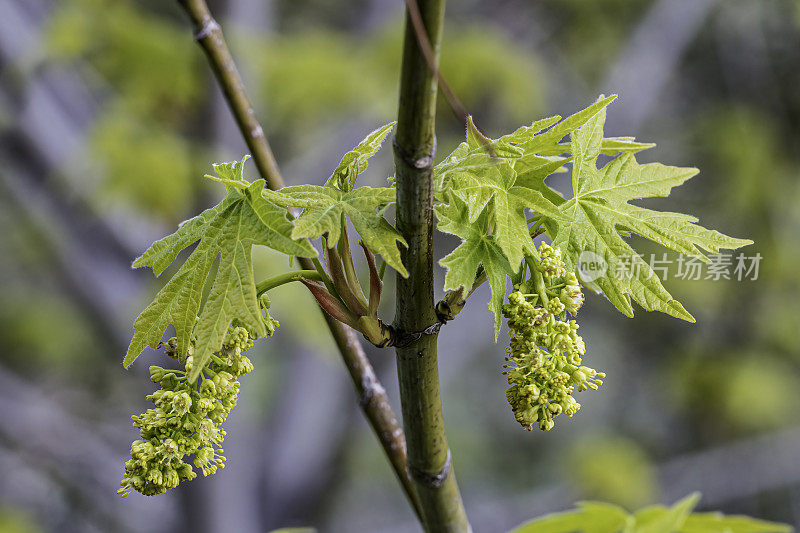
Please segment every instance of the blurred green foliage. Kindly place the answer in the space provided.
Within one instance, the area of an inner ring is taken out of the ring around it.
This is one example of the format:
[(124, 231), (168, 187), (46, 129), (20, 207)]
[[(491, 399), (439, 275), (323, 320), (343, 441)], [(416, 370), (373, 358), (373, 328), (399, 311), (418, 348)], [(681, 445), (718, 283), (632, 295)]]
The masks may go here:
[(763, 521), (744, 516), (726, 516), (721, 513), (697, 513), (693, 512), (700, 499), (700, 493), (695, 492), (668, 507), (663, 505), (653, 505), (642, 508), (631, 514), (620, 507), (599, 502), (579, 502), (574, 510), (552, 514), (533, 520), (514, 529), (510, 533), (573, 533), (579, 531), (585, 533), (769, 533), (791, 533), (794, 529), (789, 525)]
[(140, 9), (131, 2), (104, 0), (70, 0), (59, 3), (57, 11), (52, 15), (48, 32), (48, 57), (53, 60), (86, 60), (102, 77), (114, 92), (137, 110), (163, 119), (171, 119), (175, 125), (183, 123), (186, 113), (204, 97), (203, 70), (204, 65), (192, 41), (185, 38), (180, 24)]
[(636, 508), (658, 500), (659, 489), (653, 465), (644, 448), (633, 440), (620, 436), (598, 434), (582, 439), (574, 444), (568, 452), (565, 462), (568, 474), (575, 484), (579, 499), (599, 499), (628, 508)]
[[(268, 110), (268, 128), (276, 135), (283, 136), (315, 126), (321, 118), (331, 122), (344, 120), (353, 115), (380, 121), (392, 116), (396, 108), (400, 64), (401, 26), (398, 19), (368, 35), (362, 36), (317, 29), (289, 34), (277, 34), (266, 40), (247, 38), (249, 45), (245, 51), (261, 73), (261, 98)], [(470, 27), (447, 27), (444, 35), (449, 45), (442, 50), (441, 71), (468, 109), (480, 109), (500, 123), (531, 122), (543, 110), (544, 88), (541, 82), (541, 68), (535, 56), (518, 48), (496, 27), (475, 25)], [(450, 114), (446, 101), (440, 101), (440, 116)], [(271, 51), (265, 55), (260, 50)], [(260, 46), (253, 46), (254, 39)]]
[(688, 353), (676, 363), (672, 371), (671, 384), (680, 404), (691, 416), (703, 420), (704, 432), (719, 437), (726, 434), (732, 436), (784, 427), (788, 423), (800, 423), (800, 391), (793, 365), (770, 351), (739, 352), (731, 351), (715, 357), (705, 353)]
[(0, 508), (0, 533), (38, 533), (42, 531), (28, 515), (20, 510), (4, 507)]
[(148, 120), (143, 121), (121, 103), (110, 107), (97, 119), (90, 141), (95, 155), (101, 163), (101, 170), (106, 179), (97, 200), (102, 204), (106, 196), (135, 206), (144, 214), (179, 220), (192, 204), (191, 190), (199, 187), (192, 163), (194, 154), (192, 145), (172, 130), (156, 121)]
[[(0, 336), (7, 345), (14, 348), (4, 352), (4, 361), (25, 370), (34, 372), (43, 366), (69, 374), (78, 373), (81, 365), (90, 364), (97, 346), (81, 314), (74, 312), (74, 308), (69, 301), (61, 297), (50, 294), (15, 291), (4, 292), (0, 300)], [(44, 324), (48, 325), (48, 335), (41, 334)]]
[(627, 41), (636, 24), (641, 18), (650, 4), (649, 0), (605, 0), (601, 2), (588, 2), (584, 0), (546, 0), (545, 4), (554, 16), (554, 31), (564, 31), (563, 50), (569, 57), (570, 63), (580, 74), (583, 79), (596, 83), (605, 75), (623, 46)]
[(91, 78), (106, 95), (108, 102), (95, 123), (90, 140), (91, 149), (105, 179), (94, 200), (101, 210), (109, 196), (133, 207), (148, 216), (160, 216), (171, 222), (182, 220), (193, 202), (192, 192), (199, 187), (197, 176), (193, 173), (191, 128), (200, 123), (186, 122), (186, 117), (197, 113), (205, 98), (203, 65), (191, 40), (185, 39), (178, 24), (138, 9), (130, 3), (104, 0), (70, 0), (60, 3), (49, 24), (47, 46), (49, 61), (77, 65), (94, 73)]

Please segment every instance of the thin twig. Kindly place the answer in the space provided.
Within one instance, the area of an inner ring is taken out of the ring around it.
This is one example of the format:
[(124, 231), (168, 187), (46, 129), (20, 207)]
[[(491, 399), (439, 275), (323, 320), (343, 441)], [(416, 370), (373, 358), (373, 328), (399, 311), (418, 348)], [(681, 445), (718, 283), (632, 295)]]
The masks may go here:
[[(195, 25), (195, 38), (204, 51), (250, 151), (260, 175), (271, 190), (283, 187), (283, 180), (267, 139), (246, 94), (243, 83), (224, 39), (220, 26), (211, 15), (205, 0), (177, 0)], [(421, 517), (417, 496), (412, 482), (406, 469), (406, 445), (405, 436), (392, 409), (385, 391), (380, 384), (355, 332), (323, 312), (324, 317), (351, 377), (360, 400), (359, 404), (378, 438), (416, 514)], [(311, 259), (299, 258), (300, 265), (308, 271), (315, 268)]]
[(456, 117), (462, 124), (466, 125), (469, 114), (462, 102), (457, 97), (440, 71), (437, 59), (424, 25), (417, 0), (405, 0), (408, 14), (410, 19), (421, 51), (429, 68), (436, 78), (443, 95), (452, 111)]
[(271, 149), (244, 88), (243, 82), (225, 41), (220, 26), (212, 16), (204, 0), (178, 0), (195, 25), (195, 39), (204, 51), (217, 80), (256, 165), (259, 172), (271, 189), (278, 189), (284, 186), (284, 182)]
[[(417, 43), (430, 70), (433, 74), (450, 108), (458, 120), (466, 127), (470, 114), (458, 97), (457, 97), (439, 68), (437, 56), (432, 46), (424, 25), (417, 0), (405, 0), (407, 11), (413, 27)], [(477, 137), (489, 154), (493, 159), (496, 155), (490, 139), (484, 136), (473, 119), (473, 126), (482, 134)]]

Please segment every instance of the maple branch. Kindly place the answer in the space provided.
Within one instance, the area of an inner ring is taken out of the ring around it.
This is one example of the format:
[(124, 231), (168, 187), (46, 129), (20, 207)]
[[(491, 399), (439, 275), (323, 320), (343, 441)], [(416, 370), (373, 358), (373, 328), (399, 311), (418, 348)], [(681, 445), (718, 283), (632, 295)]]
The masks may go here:
[[(283, 180), (271, 149), (245, 91), (243, 83), (223, 36), (220, 26), (213, 18), (205, 0), (177, 0), (195, 25), (195, 39), (204, 51), (258, 169), (268, 188), (275, 190), (284, 186)], [(407, 460), (405, 435), (396, 418), (385, 390), (380, 383), (355, 332), (323, 311), (323, 315), (350, 375), (359, 398), (359, 404), (369, 423), (379, 440), (412, 507), (417, 515), (421, 516), (417, 495), (406, 467)], [(316, 269), (313, 261), (306, 258), (298, 258), (299, 264), (306, 270)]]
[[(419, 48), (430, 70), (436, 78), (439, 88), (451, 110), (456, 117), (463, 125), (468, 126), (470, 114), (458, 97), (457, 97), (439, 68), (438, 59), (438, 52), (434, 51), (431, 41), (426, 32), (417, 0), (405, 0), (407, 11), (408, 20), (413, 28)], [(494, 158), (496, 155), (489, 139), (480, 134), (478, 138), (489, 155)], [(473, 122), (476, 131), (481, 132)]]
[[(409, 271), (409, 277), (397, 276), (397, 309), (394, 326), (400, 332), (422, 332), (396, 348), (399, 383), (404, 426), (408, 444), (408, 464), (422, 508), (424, 529), (429, 532), (471, 532), (459, 491), (445, 435), (439, 386), (437, 349), (438, 325), (433, 296), (432, 203), (433, 199), (432, 164), (435, 146), (435, 117), (437, 78), (434, 68), (441, 40), (445, 4), (444, 0), (424, 0), (408, 4), (402, 62), (398, 119), (394, 142), (397, 197), (397, 228), (409, 245), (401, 251), (403, 263)], [(416, 36), (415, 19), (431, 46), (426, 48)], [(426, 61), (426, 49), (435, 55)]]

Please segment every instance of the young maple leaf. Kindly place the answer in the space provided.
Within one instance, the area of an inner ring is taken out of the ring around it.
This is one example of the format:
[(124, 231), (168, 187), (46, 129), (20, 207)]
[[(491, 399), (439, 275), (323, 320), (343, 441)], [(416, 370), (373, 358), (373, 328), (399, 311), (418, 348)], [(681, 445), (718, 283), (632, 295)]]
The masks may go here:
[(326, 183), (327, 186), (338, 188), (343, 191), (350, 191), (353, 189), (357, 176), (367, 168), (368, 161), (380, 148), (385, 139), (391, 131), (396, 123), (395, 120), (373, 131), (364, 138), (361, 142), (344, 156)]
[[(434, 178), (437, 204), (436, 212), (440, 230), (458, 235), (465, 239), (464, 245), (440, 263), (448, 269), (445, 288), (470, 287), (472, 282), (466, 279), (474, 261), (488, 262), (489, 247), (501, 256), (495, 263), (492, 299), (489, 307), (495, 314), (495, 323), (500, 324), (499, 309), (501, 305), (505, 281), (499, 279), (500, 263), (505, 263), (516, 269), (525, 254), (536, 255), (526, 210), (551, 221), (560, 220), (564, 215), (557, 207), (565, 202), (565, 198), (545, 184), (545, 179), (552, 173), (566, 171), (564, 165), (572, 160), (570, 145), (559, 141), (589, 121), (617, 97), (600, 98), (596, 103), (562, 120), (560, 116), (541, 119), (497, 139), (489, 139), (477, 130), (470, 116), (467, 126), (466, 141), (434, 168)], [(631, 137), (601, 139), (600, 151), (608, 155), (638, 151), (655, 145), (635, 142)], [(464, 267), (455, 260), (463, 256), (468, 266)], [(449, 273), (457, 268), (458, 274)], [(473, 255), (480, 249), (481, 255)]]
[(263, 195), (271, 201), (282, 206), (303, 208), (303, 211), (295, 221), (292, 238), (318, 238), (327, 232), (328, 246), (333, 246), (340, 238), (343, 217), (347, 215), (365, 246), (374, 253), (381, 255), (387, 264), (407, 278), (408, 273), (402, 263), (397, 242), (405, 245), (405, 241), (398, 231), (382, 216), (385, 208), (396, 201), (396, 193), (394, 188), (383, 188), (361, 187), (346, 192), (331, 186), (300, 185), (282, 188), (278, 191), (265, 190)]
[[(565, 200), (562, 196), (545, 185), (545, 178), (555, 172), (564, 171), (563, 166), (572, 159), (562, 154), (570, 151), (570, 145), (560, 143), (561, 139), (587, 122), (616, 98), (612, 96), (601, 100), (563, 120), (558, 116), (542, 119), (495, 140), (486, 138), (476, 128), (470, 116), (468, 121), (466, 141), (434, 169), (434, 178), (438, 191), (450, 191), (466, 203), (468, 220), (472, 224), (486, 209), (497, 243), (512, 265), (518, 265), (524, 254), (535, 254), (526, 216), (526, 209), (555, 218), (559, 215), (554, 208)], [(601, 139), (603, 153), (615, 154), (621, 151), (634, 151), (653, 146), (634, 142), (631, 138)], [(444, 201), (441, 192), (438, 199)]]
[[(182, 266), (135, 321), (135, 331), (123, 363), (130, 366), (146, 346), (156, 348), (170, 322), (175, 327), (179, 353), (186, 354), (192, 334), (196, 336), (193, 371), (189, 378), (193, 380), (215, 351), (221, 347), (224, 336), (233, 319), (238, 319), (246, 327), (263, 336), (266, 332), (256, 293), (251, 256), (252, 245), (265, 245), (289, 255), (312, 257), (318, 254), (308, 242), (295, 240), (291, 235), (293, 224), (287, 217), (287, 211), (262, 197), (264, 179), (249, 183), (242, 176), (244, 160), (213, 166), (220, 176), (211, 178), (226, 184), (227, 194), (219, 204), (182, 223), (176, 232), (156, 242), (133, 263), (134, 267), (150, 266), (157, 276), (173, 262), (180, 251), (198, 241), (197, 246)], [(204, 286), (213, 280), (206, 302), (198, 318)], [(219, 262), (215, 275), (208, 279), (215, 261), (219, 255)]]
[(449, 203), (436, 205), (437, 226), (440, 231), (458, 236), (463, 242), (451, 253), (439, 261), (440, 265), (446, 268), (445, 289), (457, 289), (463, 285), (468, 291), (474, 282), (478, 268), (482, 265), (490, 284), (491, 292), (489, 308), (494, 314), (494, 322), (495, 340), (500, 327), (502, 305), (505, 297), (506, 277), (514, 273), (494, 236), (490, 234), (490, 227), (487, 210), (483, 211), (473, 223), (468, 222), (467, 205), (458, 197), (453, 195)]
[[(646, 310), (656, 310), (693, 322), (693, 317), (667, 291), (650, 267), (622, 237), (630, 231), (680, 253), (708, 261), (703, 251), (717, 254), (720, 248), (735, 249), (753, 242), (749, 240), (733, 238), (697, 225), (698, 218), (685, 214), (655, 211), (630, 204), (629, 200), (668, 196), (670, 190), (697, 174), (698, 169), (667, 166), (659, 163), (639, 164), (632, 152), (626, 151), (601, 168), (597, 168), (597, 157), (604, 151), (603, 130), (607, 110), (603, 108), (572, 135), (571, 150), (573, 158), (572, 179), (573, 197), (559, 204), (557, 217), (544, 212), (549, 235), (553, 235), (553, 245), (562, 249), (567, 268), (576, 269), (581, 253), (589, 251), (601, 256), (607, 267), (605, 273), (586, 285), (602, 292), (621, 311), (628, 316), (633, 316), (631, 297)], [(629, 276), (616, 274), (628, 267)]]
[(328, 245), (333, 247), (340, 239), (343, 216), (349, 218), (365, 246), (374, 253), (381, 255), (386, 263), (406, 278), (409, 274), (402, 263), (397, 243), (406, 244), (402, 236), (383, 216), (385, 209), (396, 201), (396, 191), (392, 188), (353, 187), (358, 174), (366, 168), (368, 159), (375, 154), (394, 125), (393, 122), (373, 131), (352, 150), (346, 154), (324, 186), (306, 185), (284, 187), (278, 191), (265, 190), (263, 195), (271, 201), (281, 206), (302, 208), (303, 212), (295, 221), (292, 238), (318, 238), (327, 233)]

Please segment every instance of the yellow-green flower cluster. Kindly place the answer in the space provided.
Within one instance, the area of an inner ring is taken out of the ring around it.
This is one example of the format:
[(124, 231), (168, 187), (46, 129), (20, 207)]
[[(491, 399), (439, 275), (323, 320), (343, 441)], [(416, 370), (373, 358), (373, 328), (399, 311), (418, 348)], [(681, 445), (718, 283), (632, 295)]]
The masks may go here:
[(174, 370), (153, 366), (149, 368), (152, 381), (160, 383), (161, 389), (146, 397), (156, 406), (142, 414), (132, 416), (133, 425), (140, 429), (140, 439), (133, 442), (131, 448), (131, 459), (125, 463), (125, 470), (118, 493), (126, 496), (133, 490), (148, 496), (155, 496), (177, 486), (181, 481), (194, 479), (197, 475), (190, 464), (183, 459), (194, 455), (193, 464), (205, 475), (214, 474), (218, 468), (223, 468), (225, 459), (221, 446), (226, 432), (220, 427), (237, 403), (239, 391), (239, 377), (253, 370), (253, 364), (243, 353), (253, 346), (253, 338), (244, 327), (230, 327), (220, 350), (212, 358), (211, 364), (204, 368), (196, 383), (190, 383), (185, 379), (193, 364), (191, 345), (185, 358), (177, 354), (175, 337), (165, 344), (165, 353), (184, 365), (185, 370)]
[(583, 302), (583, 295), (574, 273), (566, 271), (558, 249), (542, 244), (539, 249), (539, 258), (528, 258), (528, 266), (531, 270), (531, 279), (516, 286), (503, 307), (503, 314), (507, 319), (511, 338), (504, 367), (508, 380), (507, 398), (519, 423), (530, 431), (535, 423), (542, 431), (554, 428), (554, 418), (563, 413), (570, 417), (580, 409), (580, 405), (572, 396), (576, 385), (578, 390), (597, 389), (605, 375), (581, 364), (586, 350), (575, 320), (567, 320), (567, 311), (574, 316)]

